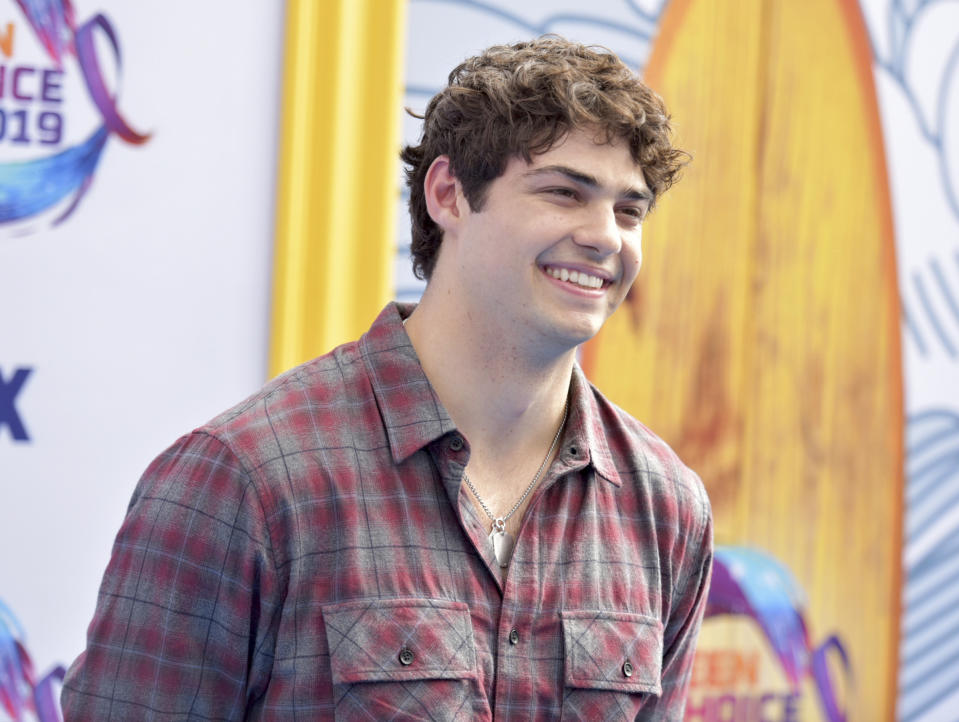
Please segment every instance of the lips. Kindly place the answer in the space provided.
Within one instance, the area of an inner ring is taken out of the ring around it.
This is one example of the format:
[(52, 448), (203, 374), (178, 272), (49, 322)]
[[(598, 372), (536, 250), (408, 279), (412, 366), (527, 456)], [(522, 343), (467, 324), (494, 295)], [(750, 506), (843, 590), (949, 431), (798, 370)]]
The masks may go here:
[(608, 283), (608, 279), (580, 270), (571, 270), (566, 268), (550, 266), (543, 267), (546, 273), (556, 279), (561, 281), (570, 283), (586, 289), (599, 289)]

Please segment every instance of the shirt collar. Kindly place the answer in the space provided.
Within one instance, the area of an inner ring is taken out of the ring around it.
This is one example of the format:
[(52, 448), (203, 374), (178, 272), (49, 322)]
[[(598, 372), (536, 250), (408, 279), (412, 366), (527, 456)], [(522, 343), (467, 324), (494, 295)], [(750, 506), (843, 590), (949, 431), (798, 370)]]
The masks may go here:
[(360, 338), (359, 346), (387, 434), (394, 462), (398, 464), (434, 440), (455, 429), (453, 423), (423, 371), (421, 364), (403, 325), (403, 320), (415, 309), (415, 304), (390, 303), (381, 312), (368, 331)]
[(579, 458), (587, 464), (591, 463), (598, 475), (617, 486), (622, 486), (622, 481), (617, 471), (609, 445), (598, 401), (599, 393), (586, 378), (579, 364), (574, 364), (571, 381), (569, 418), (563, 440), (563, 447), (568, 453), (571, 448), (576, 448), (578, 457), (580, 448), (587, 455)]
[[(456, 429), (425, 374), (402, 322), (412, 313), (416, 304), (402, 304), (393, 302), (386, 306), (358, 343), (387, 434), (394, 462), (398, 464), (431, 442)], [(598, 394), (576, 363), (571, 378), (569, 415), (562, 446), (564, 450), (577, 449), (574, 457), (585, 466), (591, 463), (600, 476), (617, 486), (622, 484), (609, 448), (597, 399)]]

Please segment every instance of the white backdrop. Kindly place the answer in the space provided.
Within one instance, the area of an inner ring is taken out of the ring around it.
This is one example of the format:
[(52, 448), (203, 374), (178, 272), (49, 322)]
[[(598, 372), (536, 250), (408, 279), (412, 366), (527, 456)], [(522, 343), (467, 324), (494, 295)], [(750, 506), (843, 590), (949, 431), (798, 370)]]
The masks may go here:
[[(14, 402), (30, 441), (16, 441), (0, 423), (0, 598), (19, 620), (38, 672), (71, 660), (81, 649), (109, 550), (136, 480), (152, 458), (173, 439), (259, 387), (266, 375), (276, 137), (281, 79), (283, 2), (244, 3), (143, 0), (73, 0), (79, 23), (102, 11), (116, 30), (123, 55), (119, 108), (135, 128), (155, 133), (142, 147), (110, 137), (87, 195), (67, 221), (52, 229), (49, 214), (29, 223), (0, 224), (0, 374), (7, 385), (18, 367), (32, 370)], [(959, 214), (953, 198), (959, 183), (959, 5), (949, 1), (861, 0), (872, 42), (892, 186), (903, 302), (903, 343), (907, 385), (908, 499), (901, 718), (953, 722), (959, 698), (959, 348)], [(521, 5), (505, 0), (410, 0), (406, 105), (420, 110), (454, 64), (481, 47), (553, 31), (607, 45), (641, 67), (653, 37), (665, 0), (570, 0), (532, 0)], [(11, 56), (0, 54), (0, 65), (51, 67), (15, 0), (0, 0), (0, 49), (9, 22), (14, 26)], [(63, 148), (95, 129), (98, 114), (76, 77), (63, 85), (61, 110), (67, 124)], [(423, 288), (408, 272), (408, 224), (404, 211), (398, 220), (397, 295), (415, 299)], [(48, 148), (12, 143), (10, 129), (0, 141), (0, 166), (49, 154)], [(8, 74), (0, 109), (17, 110)], [(403, 140), (414, 141), (419, 125), (406, 119)]]
[[(113, 25), (122, 51), (122, 82), (117, 105), (133, 127), (154, 135), (140, 147), (110, 137), (87, 195), (68, 219), (52, 229), (49, 214), (33, 222), (0, 224), (0, 373), (8, 384), (17, 368), (33, 369), (14, 401), (30, 441), (14, 441), (9, 427), (0, 425), (0, 597), (23, 626), (28, 650), (40, 674), (56, 663), (68, 664), (82, 650), (99, 583), (134, 484), (151, 459), (178, 436), (255, 390), (265, 380), (273, 223), (275, 153), (282, 66), (283, 3), (263, 1), (243, 4), (181, 0), (74, 0), (78, 24), (101, 11)], [(15, 0), (0, 0), (0, 34), (13, 22), (13, 53), (0, 59), (8, 68), (6, 92), (0, 99), (9, 116), (18, 106), (10, 93), (13, 66), (53, 67)], [(100, 119), (71, 61), (66, 64), (61, 110), (69, 136), (53, 153), (92, 133)], [(0, 141), (0, 165), (51, 154), (50, 147), (13, 145), (9, 131)], [(112, 83), (116, 82), (113, 52), (99, 42), (101, 62)]]

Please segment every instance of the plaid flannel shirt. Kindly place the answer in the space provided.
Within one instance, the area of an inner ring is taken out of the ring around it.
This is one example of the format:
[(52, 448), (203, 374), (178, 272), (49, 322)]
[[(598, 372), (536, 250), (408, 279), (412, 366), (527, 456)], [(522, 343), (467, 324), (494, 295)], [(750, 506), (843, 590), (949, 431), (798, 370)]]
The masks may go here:
[(411, 309), (390, 304), (361, 339), (286, 373), (244, 402), (178, 441), (151, 464), (136, 489), (101, 586), (86, 650), (71, 666), (61, 694), (67, 720), (555, 719), (681, 719), (711, 568), (711, 515), (703, 486), (660, 439), (600, 395), (576, 368), (572, 377), (569, 415), (560, 450), (528, 506), (509, 568), (503, 574), (493, 556), (487, 528), (460, 487), (470, 447), (453, 425), (426, 378), (400, 320)]

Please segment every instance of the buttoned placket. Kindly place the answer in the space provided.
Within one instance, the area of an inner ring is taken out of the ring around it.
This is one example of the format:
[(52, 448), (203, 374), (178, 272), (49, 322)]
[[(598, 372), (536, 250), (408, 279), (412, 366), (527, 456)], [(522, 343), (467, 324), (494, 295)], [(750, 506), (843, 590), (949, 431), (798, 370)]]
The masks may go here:
[(560, 451), (552, 463), (541, 485), (533, 493), (517, 534), (516, 546), (511, 564), (506, 570), (501, 587), (502, 599), (495, 666), (495, 697), (493, 701), (494, 719), (508, 716), (504, 709), (507, 705), (500, 702), (508, 693), (509, 684), (503, 684), (502, 672), (512, 658), (527, 657), (531, 654), (531, 646), (535, 642), (531, 637), (532, 620), (526, 621), (515, 610), (527, 606), (528, 600), (524, 601), (522, 589), (510, 582), (513, 565), (517, 560), (523, 560), (523, 539), (537, 532), (527, 527), (536, 524), (536, 508), (552, 486), (566, 479), (569, 475), (579, 473), (588, 466), (588, 455), (583, 453), (581, 444), (564, 439)]
[(494, 719), (508, 717), (507, 710), (516, 700), (509, 700), (510, 688), (507, 677), (512, 660), (519, 660), (535, 653), (535, 640), (532, 636), (532, 619), (518, 611), (528, 606), (523, 589), (510, 582), (511, 572), (517, 560), (526, 562), (524, 540), (536, 533), (536, 510), (551, 487), (586, 468), (590, 463), (590, 455), (583, 439), (578, 436), (574, 439), (567, 428), (561, 443), (560, 450), (547, 471), (542, 482), (533, 492), (517, 533), (516, 548), (510, 566), (505, 569), (500, 568), (493, 554), (492, 546), (488, 541), (489, 528), (469, 498), (461, 477), (469, 459), (470, 450), (468, 441), (456, 431), (447, 433), (432, 447), (434, 459), (451, 500), (456, 499), (455, 507), (463, 530), (484, 562), (499, 592), (500, 604), (495, 638), (490, 650), (493, 656), (493, 697), (490, 701)]
[(450, 486), (450, 500), (456, 499), (454, 506), (464, 532), (470, 540), (474, 548), (484, 561), (502, 594), (502, 579), (488, 539), (489, 530), (481, 519), (468, 496), (462, 477), (469, 460), (470, 450), (468, 442), (462, 435), (454, 431), (444, 438), (441, 448), (441, 475), (451, 477), (445, 483)]

